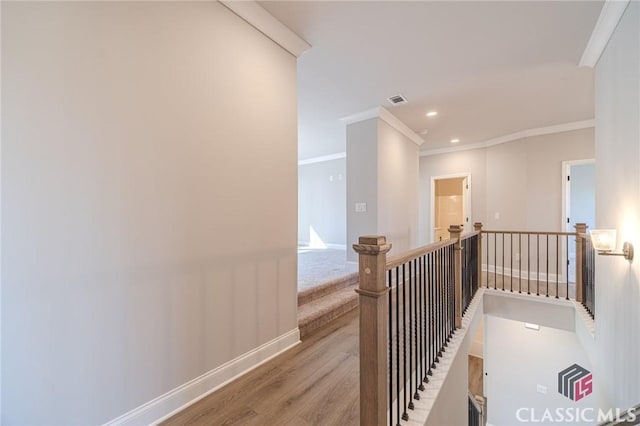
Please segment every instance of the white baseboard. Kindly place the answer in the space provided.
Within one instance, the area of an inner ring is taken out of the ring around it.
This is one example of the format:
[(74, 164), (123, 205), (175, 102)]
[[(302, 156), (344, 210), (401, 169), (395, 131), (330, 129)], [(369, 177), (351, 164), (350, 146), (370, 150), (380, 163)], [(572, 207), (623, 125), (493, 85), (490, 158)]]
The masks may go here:
[(105, 426), (126, 425), (155, 425), (167, 419), (178, 412), (200, 400), (221, 387), (296, 345), (300, 342), (299, 328), (295, 329), (276, 338), (218, 367), (144, 404), (105, 424)]

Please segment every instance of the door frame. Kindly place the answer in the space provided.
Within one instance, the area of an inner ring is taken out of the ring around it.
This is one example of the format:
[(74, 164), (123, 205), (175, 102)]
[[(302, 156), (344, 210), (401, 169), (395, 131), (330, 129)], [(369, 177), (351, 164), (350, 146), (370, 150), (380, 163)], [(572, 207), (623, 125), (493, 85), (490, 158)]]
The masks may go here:
[[(571, 214), (570, 210), (571, 198), (571, 182), (569, 178), (571, 174), (571, 166), (590, 164), (595, 164), (595, 158), (589, 158), (591, 159), (573, 160), (562, 161), (562, 201), (561, 205), (562, 215), (562, 228), (567, 232), (575, 232), (575, 229), (571, 229), (571, 223), (566, 219), (570, 219)], [(573, 278), (575, 282), (575, 272), (571, 275), (571, 270), (575, 264), (575, 258), (574, 263), (570, 265), (563, 265), (561, 279)], [(571, 242), (568, 247), (563, 241), (561, 250), (562, 252), (562, 258), (568, 258), (568, 254), (567, 252), (570, 248)]]
[(562, 161), (562, 207), (561, 218), (563, 226), (561, 227), (568, 232), (573, 232), (574, 230), (570, 228), (570, 223), (566, 221), (570, 214), (570, 182), (569, 178), (570, 174), (571, 166), (587, 164), (595, 164), (595, 157), (590, 159)]
[[(434, 228), (435, 226), (435, 182), (438, 180), (457, 178), (466, 178), (467, 180), (468, 189), (466, 195), (463, 199), (463, 216), (469, 217), (469, 224), (473, 223), (472, 216), (471, 196), (472, 186), (471, 172), (463, 172), (465, 173), (460, 173), (432, 176), (430, 178), (430, 213), (429, 238), (429, 243), (433, 243), (435, 238)], [(464, 230), (469, 231), (469, 228)]]

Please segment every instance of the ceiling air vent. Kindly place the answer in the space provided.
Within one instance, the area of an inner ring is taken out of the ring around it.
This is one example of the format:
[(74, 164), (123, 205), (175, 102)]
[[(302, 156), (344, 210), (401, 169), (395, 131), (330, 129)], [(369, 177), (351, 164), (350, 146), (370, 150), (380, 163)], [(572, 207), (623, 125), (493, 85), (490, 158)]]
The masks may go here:
[(400, 94), (396, 95), (395, 95), (388, 98), (388, 101), (393, 105), (399, 105), (408, 103), (408, 102), (404, 96)]

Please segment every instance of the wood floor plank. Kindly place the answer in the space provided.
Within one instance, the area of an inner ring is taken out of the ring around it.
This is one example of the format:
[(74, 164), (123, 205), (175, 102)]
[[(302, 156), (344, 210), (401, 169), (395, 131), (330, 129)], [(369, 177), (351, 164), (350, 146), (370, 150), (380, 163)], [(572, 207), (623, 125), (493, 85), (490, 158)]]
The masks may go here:
[(250, 372), (206, 397), (162, 423), (166, 426), (189, 425), (294, 425), (298, 426), (333, 425), (357, 425), (359, 420), (358, 317), (359, 313), (357, 309), (313, 332), (299, 345)]
[(327, 381), (324, 388), (317, 389), (318, 395), (318, 400), (314, 404), (304, 407), (300, 416), (313, 425), (339, 425), (358, 424), (348, 422), (355, 420), (349, 416), (354, 407), (354, 402), (356, 410), (359, 407), (358, 392), (352, 391), (359, 386), (359, 374), (354, 375), (353, 372), (359, 370), (359, 358), (352, 356), (348, 356), (340, 365), (335, 374), (340, 374), (346, 379), (340, 382), (332, 381)]
[(322, 395), (322, 391), (328, 386), (327, 382), (333, 382), (342, 378), (343, 371), (338, 367), (350, 356), (344, 353), (333, 354), (326, 363), (317, 366), (312, 372), (302, 366), (294, 373), (287, 374), (279, 384), (271, 390), (272, 398), (253, 401), (251, 406), (269, 421), (276, 421), (286, 410), (293, 410), (297, 414), (304, 406), (311, 405), (315, 408), (321, 403), (317, 399)]

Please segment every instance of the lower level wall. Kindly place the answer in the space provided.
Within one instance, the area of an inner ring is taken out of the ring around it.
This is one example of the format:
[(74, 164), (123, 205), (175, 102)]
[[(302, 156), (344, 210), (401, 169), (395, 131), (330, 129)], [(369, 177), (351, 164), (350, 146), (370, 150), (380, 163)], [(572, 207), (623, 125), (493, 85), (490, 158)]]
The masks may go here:
[[(472, 349), (477, 330), (482, 326), (484, 335), (483, 354), (484, 394), (487, 400), (487, 424), (500, 425), (539, 423), (547, 408), (551, 410), (549, 415), (556, 416), (556, 409), (567, 415), (576, 415), (576, 410), (584, 410), (582, 416), (598, 415), (599, 408), (606, 412), (611, 406), (607, 400), (600, 384), (602, 380), (593, 369), (588, 352), (593, 347), (584, 345), (582, 333), (590, 339), (589, 324), (581, 307), (572, 302), (553, 298), (526, 296), (488, 289), (480, 289), (463, 320), (463, 326), (447, 349), (447, 354), (435, 372), (427, 390), (425, 406), (426, 415), (424, 424), (430, 426), (457, 426), (467, 424), (468, 370), (468, 355)], [(592, 392), (575, 402), (559, 393), (557, 385), (558, 373), (575, 363), (593, 373)], [(539, 325), (539, 330), (525, 329), (525, 321)], [(568, 423), (579, 425), (593, 423), (577, 421)], [(526, 421), (519, 421), (518, 415)]]
[(466, 408), (468, 403), (468, 356), (477, 331), (482, 322), (483, 312), (483, 296), (484, 290), (480, 289), (469, 308), (467, 312), (467, 317), (463, 318), (463, 329), (460, 344), (456, 347), (448, 349), (456, 350), (451, 363), (447, 369), (445, 378), (439, 389), (428, 415), (425, 425), (430, 426), (456, 426), (468, 424), (468, 413)]
[[(606, 401), (602, 401), (600, 388), (595, 373), (591, 382), (592, 392), (585, 392), (585, 396), (575, 401), (558, 392), (558, 378), (560, 372), (576, 364), (592, 373), (593, 367), (574, 332), (544, 326), (540, 326), (539, 330), (526, 329), (523, 322), (486, 315), (485, 320), (485, 393), (488, 403), (488, 422), (495, 425), (538, 423), (552, 423), (556, 421), (573, 425), (590, 425), (595, 423), (590, 418), (597, 415), (597, 408), (607, 409)], [(568, 421), (570, 416), (576, 417), (572, 421)]]
[[(468, 390), (468, 354), (464, 343), (455, 357), (444, 382), (436, 399), (425, 424), (428, 426), (443, 426), (468, 425), (468, 413), (466, 409), (460, 409), (467, 406)], [(467, 336), (473, 336), (473, 333), (467, 333)], [(469, 340), (465, 337), (465, 341)]]

